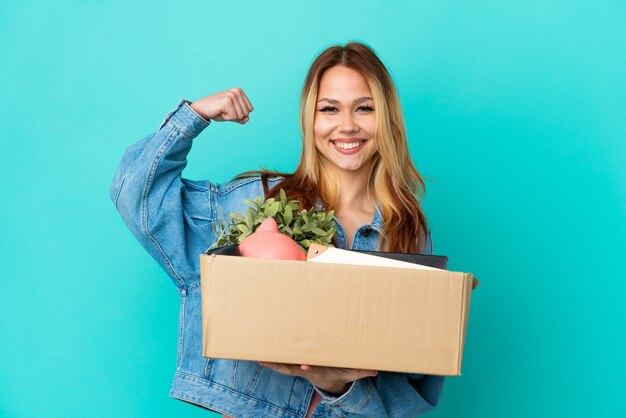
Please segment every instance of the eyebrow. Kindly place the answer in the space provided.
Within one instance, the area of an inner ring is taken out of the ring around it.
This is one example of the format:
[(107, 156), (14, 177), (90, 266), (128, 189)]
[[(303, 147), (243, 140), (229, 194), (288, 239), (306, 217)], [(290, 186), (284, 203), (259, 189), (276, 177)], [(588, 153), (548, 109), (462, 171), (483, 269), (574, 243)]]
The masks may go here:
[[(353, 104), (364, 102), (370, 100), (374, 100), (370, 97), (362, 97), (355, 99), (353, 102)], [(318, 103), (322, 101), (326, 101), (332, 104), (338, 104), (339, 102), (338, 100), (334, 99), (327, 98), (323, 98), (319, 100), (318, 99)]]

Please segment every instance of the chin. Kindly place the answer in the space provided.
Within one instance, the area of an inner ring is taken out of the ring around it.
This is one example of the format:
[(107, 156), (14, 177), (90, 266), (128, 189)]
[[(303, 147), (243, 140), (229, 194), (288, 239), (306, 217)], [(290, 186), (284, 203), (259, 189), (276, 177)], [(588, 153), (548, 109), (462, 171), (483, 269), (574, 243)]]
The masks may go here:
[(365, 164), (361, 163), (355, 164), (345, 164), (337, 163), (339, 164), (334, 164), (337, 169), (344, 171), (355, 172), (359, 171), (363, 169)]
[(343, 170), (348, 171), (352, 171), (354, 172), (359, 171), (364, 167), (362, 166), (350, 166), (348, 167), (344, 167)]

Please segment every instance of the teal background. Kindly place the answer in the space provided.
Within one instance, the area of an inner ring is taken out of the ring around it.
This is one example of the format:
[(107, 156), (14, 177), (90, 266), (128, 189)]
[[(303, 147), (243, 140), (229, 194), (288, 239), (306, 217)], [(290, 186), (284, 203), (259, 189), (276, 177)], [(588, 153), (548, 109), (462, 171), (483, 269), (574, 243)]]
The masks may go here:
[(184, 177), (223, 182), (242, 171), (263, 166), (289, 171), (294, 168), (299, 156), (298, 97), (306, 71), (316, 54), (332, 43), (360, 40), (372, 46), (387, 66), (399, 88), (415, 165), (429, 180), (425, 204), (437, 253), (450, 256), (450, 268), (474, 272), (481, 282), (473, 297), (462, 376), (447, 379), (441, 403), (431, 417), (612, 417), (622, 412), (624, 362), (624, 258), (626, 226), (626, 3), (619, 1), (404, 1), (316, 2), (96, 1), (0, 2), (1, 227), (0, 262), (0, 417), (205, 417), (213, 414), (167, 397), (175, 366), (179, 295), (166, 275), (136, 241), (116, 213), (108, 195), (110, 181), (125, 148), (157, 128), (165, 115), (184, 97), (191, 100), (235, 86), (243, 87), (255, 107), (249, 125), (215, 123), (196, 140)]

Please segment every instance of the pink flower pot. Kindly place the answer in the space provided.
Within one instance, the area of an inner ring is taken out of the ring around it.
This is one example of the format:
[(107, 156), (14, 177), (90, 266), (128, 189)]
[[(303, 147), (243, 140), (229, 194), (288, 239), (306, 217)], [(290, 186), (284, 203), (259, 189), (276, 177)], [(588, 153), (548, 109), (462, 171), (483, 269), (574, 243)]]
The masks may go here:
[(294, 240), (279, 232), (276, 221), (272, 218), (267, 218), (261, 224), (254, 233), (244, 239), (239, 246), (240, 255), (247, 257), (273, 259), (295, 260), (306, 261), (306, 256), (303, 250)]

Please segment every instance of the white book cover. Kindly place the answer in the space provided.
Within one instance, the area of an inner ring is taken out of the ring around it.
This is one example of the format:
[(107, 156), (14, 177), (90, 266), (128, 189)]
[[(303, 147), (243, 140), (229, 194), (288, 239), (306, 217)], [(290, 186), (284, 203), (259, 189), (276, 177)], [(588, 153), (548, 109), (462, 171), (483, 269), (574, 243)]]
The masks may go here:
[(428, 266), (368, 254), (330, 247), (314, 243), (310, 245), (306, 261), (322, 263), (349, 264), (368, 266), (391, 267), (398, 268), (416, 269), (429, 270), (443, 270)]

